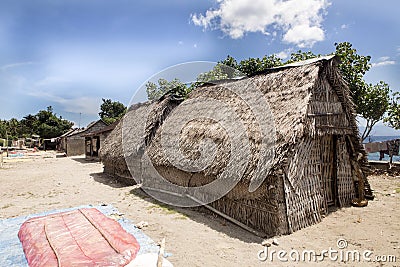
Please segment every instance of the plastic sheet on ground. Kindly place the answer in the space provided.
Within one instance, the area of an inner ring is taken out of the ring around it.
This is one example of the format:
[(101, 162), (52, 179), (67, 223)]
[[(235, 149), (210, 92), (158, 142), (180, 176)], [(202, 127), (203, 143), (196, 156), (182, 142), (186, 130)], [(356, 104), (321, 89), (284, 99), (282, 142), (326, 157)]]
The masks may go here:
[(159, 248), (157, 244), (129, 221), (121, 216), (117, 209), (109, 205), (105, 206), (82, 206), (70, 209), (56, 210), (48, 212), (19, 217), (0, 220), (0, 266), (17, 266), (21, 267), (28, 266), (28, 264), (23, 251), (22, 245), (18, 237), (18, 233), (22, 224), (29, 219), (40, 216), (45, 216), (51, 214), (85, 208), (91, 208), (93, 207), (97, 209), (105, 215), (111, 217), (116, 218), (124, 230), (133, 235), (136, 239), (140, 246), (140, 248), (137, 254), (141, 258), (146, 254), (158, 254)]

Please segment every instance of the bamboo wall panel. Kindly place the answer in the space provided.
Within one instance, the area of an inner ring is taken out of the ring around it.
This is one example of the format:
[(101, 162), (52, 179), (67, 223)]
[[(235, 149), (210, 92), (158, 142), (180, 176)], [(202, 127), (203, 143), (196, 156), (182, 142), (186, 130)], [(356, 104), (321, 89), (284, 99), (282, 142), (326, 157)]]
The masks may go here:
[(337, 178), (338, 194), (339, 204), (342, 208), (344, 206), (348, 206), (351, 204), (351, 200), (355, 198), (355, 190), (350, 159), (349, 154), (345, 140), (345, 138), (339, 135), (337, 142)]
[(264, 196), (257, 199), (235, 198), (231, 198), (227, 195), (220, 199), (209, 204), (216, 209), (243, 223), (254, 229), (264, 232), (267, 236), (271, 237), (273, 236), (287, 233), (286, 218), (281, 205), (284, 201), (283, 191), (281, 181), (277, 175), (271, 175), (267, 177), (265, 182), (262, 187), (266, 188)]
[(335, 150), (333, 146), (333, 135), (322, 136), (321, 141), (321, 186), (325, 196), (324, 206), (327, 213), (327, 206), (335, 205), (336, 195), (335, 185), (336, 175), (334, 168), (335, 160)]
[(288, 169), (286, 178), (284, 181), (284, 185), (286, 198), (288, 225), (289, 231), (290, 233), (321, 221), (321, 216), (325, 211), (325, 205), (324, 192), (321, 185), (320, 145), (319, 140), (315, 140), (307, 137), (299, 143), (293, 155), (288, 164)]

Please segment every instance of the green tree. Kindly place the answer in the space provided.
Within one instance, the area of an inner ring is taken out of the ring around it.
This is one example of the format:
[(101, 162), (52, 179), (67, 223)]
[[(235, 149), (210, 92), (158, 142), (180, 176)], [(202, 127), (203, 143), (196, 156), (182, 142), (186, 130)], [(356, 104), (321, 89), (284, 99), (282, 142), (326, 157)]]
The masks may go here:
[(292, 52), (289, 60), (284, 63), (287, 64), (300, 61), (306, 60), (322, 56), (319, 54), (317, 55), (310, 51), (305, 52), (300, 50), (296, 51), (298, 52), (293, 53)]
[(226, 59), (218, 62), (213, 68), (213, 69), (209, 71), (204, 73), (200, 73), (197, 78), (195, 83), (194, 83), (189, 87), (189, 91), (193, 90), (198, 87), (206, 83), (220, 80), (236, 78), (239, 77), (244, 76), (244, 74), (238, 70), (239, 66), (236, 60), (232, 57), (229, 54)]
[(228, 79), (235, 78), (239, 76), (242, 76), (242, 74), (239, 70), (239, 66), (236, 60), (237, 59), (235, 59), (229, 55), (228, 54), (227, 58), (217, 63), (220, 65), (221, 70), (226, 74)]
[(390, 89), (388, 84), (382, 81), (381, 81), (375, 85), (369, 84), (364, 87), (364, 91), (360, 94), (359, 101), (358, 114), (366, 120), (366, 126), (361, 136), (362, 140), (365, 140), (369, 135), (372, 129), (376, 124), (378, 122), (382, 120), (385, 114), (389, 107), (390, 97)]
[(281, 59), (274, 55), (267, 56), (266, 54), (263, 58), (250, 58), (243, 60), (238, 63), (234, 58), (228, 55), (226, 59), (218, 62), (214, 68), (210, 71), (200, 74), (197, 78), (197, 82), (190, 88), (194, 89), (205, 82), (210, 82), (219, 80), (236, 78), (246, 76), (251, 76), (266, 70), (273, 67), (281, 66), (282, 64)]
[(0, 120), (0, 138), (5, 139), (6, 139), (7, 130), (7, 126), (6, 125), (7, 121), (3, 120)]
[(280, 58), (273, 54), (268, 56), (266, 55), (262, 58), (251, 58), (240, 61), (239, 65), (238, 66), (238, 70), (245, 74), (249, 76), (251, 76), (266, 70), (270, 68), (277, 67), (283, 65), (283, 64)]
[(100, 117), (105, 123), (110, 124), (121, 118), (127, 111), (127, 109), (125, 105), (117, 101), (113, 101), (110, 99), (106, 99), (102, 99), (103, 102), (100, 107), (99, 117), (100, 115)]
[[(351, 43), (347, 42), (343, 42), (341, 43), (335, 43), (335, 54), (339, 57), (341, 62), (339, 66), (343, 79), (345, 80), (349, 87), (352, 98), (356, 106), (356, 113), (366, 120), (366, 127), (361, 136), (363, 141), (368, 137), (372, 129), (383, 117), (389, 106), (390, 87), (382, 81), (375, 85), (367, 84), (364, 80), (364, 75), (371, 68), (370, 61), (371, 57), (357, 54), (357, 50), (353, 48)], [(295, 53), (292, 53), (290, 59), (285, 64), (301, 61), (321, 56), (322, 55), (317, 55), (310, 51), (306, 52), (300, 50)]]
[(20, 122), (21, 126), (21, 135), (25, 137), (28, 137), (34, 134), (38, 134), (38, 131), (39, 121), (37, 117), (31, 114), (24, 116), (23, 118)]
[(400, 94), (399, 92), (395, 92), (391, 100), (388, 108), (387, 115), (384, 119), (384, 122), (388, 124), (391, 127), (397, 130), (400, 130)]
[(170, 81), (169, 81), (165, 79), (161, 78), (158, 80), (158, 84), (149, 81), (145, 86), (146, 86), (146, 90), (148, 97), (149, 100), (156, 100), (163, 96), (164, 94), (169, 93), (175, 94), (181, 97), (186, 97), (190, 90), (186, 84), (182, 83), (179, 79), (175, 78), (174, 80)]
[(364, 80), (364, 75), (371, 67), (370, 61), (371, 57), (357, 54), (357, 50), (353, 48), (351, 43), (347, 42), (340, 43), (335, 43), (336, 51), (336, 55), (340, 57), (341, 62), (339, 68), (344, 79), (348, 84), (353, 101), (356, 106), (356, 113), (365, 119), (367, 123), (366, 127), (362, 134), (362, 140), (365, 140), (369, 135), (372, 129), (377, 122), (383, 119), (384, 114), (388, 110), (390, 101), (390, 90), (389, 85), (382, 81), (375, 85), (367, 84)]
[(53, 109), (50, 105), (46, 110), (41, 110), (35, 115), (30, 114), (25, 116), (20, 122), (15, 118), (8, 120), (0, 120), (0, 138), (12, 140), (15, 140), (21, 137), (29, 137), (34, 134), (38, 134), (43, 138), (52, 138), (57, 137), (61, 135), (67, 131), (72, 127), (73, 123), (67, 120), (62, 119), (62, 117), (57, 117), (55, 113), (53, 113)]
[(18, 120), (15, 118), (13, 118), (9, 120), (6, 125), (7, 126), (6, 130), (7, 128), (8, 139), (17, 140), (19, 136), (20, 129), (20, 125)]
[[(68, 131), (73, 125), (73, 123), (60, 117), (57, 117), (55, 113), (53, 113), (53, 109), (50, 105), (46, 110), (40, 110), (35, 116), (38, 121), (34, 122), (37, 126), (37, 133), (43, 138), (54, 138), (59, 136)], [(26, 116), (27, 117), (30, 115)]]
[(46, 110), (41, 110), (35, 115), (37, 118), (39, 124), (48, 123), (49, 123), (49, 120), (56, 114), (53, 114), (53, 110), (52, 106), (48, 106)]
[[(363, 140), (368, 137), (372, 129), (383, 117), (386, 111), (389, 111), (386, 122), (393, 127), (398, 127), (398, 121), (399, 109), (398, 102), (400, 95), (396, 93), (396, 96), (390, 105), (390, 89), (388, 84), (381, 82), (375, 85), (367, 84), (364, 80), (364, 76), (371, 66), (370, 61), (371, 57), (367, 56), (359, 55), (350, 42), (344, 42), (340, 43), (335, 43), (335, 53), (340, 59), (339, 68), (344, 79), (349, 87), (352, 98), (356, 106), (356, 113), (366, 120), (367, 126), (362, 135)], [(270, 68), (282, 66), (282, 65), (305, 60), (321, 56), (320, 54), (317, 55), (310, 51), (306, 52), (300, 50), (291, 54), (290, 59), (283, 63), (281, 59), (275, 55), (266, 55), (262, 58), (250, 58), (243, 60), (238, 63), (236, 59), (228, 55), (226, 59), (221, 61), (210, 71), (199, 75), (197, 82), (192, 84), (188, 89), (184, 84), (181, 89), (186, 94), (205, 82), (217, 80), (233, 78), (244, 75), (251, 76), (264, 71)], [(146, 86), (148, 96), (150, 100), (158, 98), (173, 88), (181, 88), (177, 85), (178, 79), (169, 82), (161, 78), (157, 84), (149, 82)]]
[(341, 63), (339, 64), (339, 68), (344, 79), (347, 83), (349, 87), (353, 100), (356, 105), (357, 110), (357, 114), (361, 114), (362, 110), (366, 109), (364, 102), (362, 101), (363, 95), (367, 92), (366, 89), (367, 85), (363, 78), (365, 74), (371, 67), (370, 61), (371, 57), (369, 56), (364, 56), (357, 54), (357, 50), (353, 48), (351, 43), (347, 42), (340, 43), (335, 43), (336, 51), (336, 55), (340, 57)]
[(222, 63), (217, 63), (213, 68), (213, 69), (209, 71), (204, 73), (200, 73), (194, 86), (194, 87), (198, 87), (199, 86), (203, 83), (233, 78), (239, 76), (240, 72), (227, 66)]

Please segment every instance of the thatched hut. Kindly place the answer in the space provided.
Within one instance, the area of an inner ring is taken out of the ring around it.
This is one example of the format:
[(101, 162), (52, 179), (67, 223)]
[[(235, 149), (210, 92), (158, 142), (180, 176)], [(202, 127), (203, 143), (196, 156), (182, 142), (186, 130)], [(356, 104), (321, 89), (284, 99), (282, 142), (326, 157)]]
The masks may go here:
[[(316, 223), (333, 208), (349, 206), (355, 198), (361, 199), (371, 193), (366, 177), (368, 169), (368, 163), (359, 137), (354, 106), (351, 100), (348, 89), (337, 68), (338, 61), (336, 57), (330, 56), (275, 68), (248, 78), (207, 85), (193, 91), (186, 100), (177, 99), (172, 96), (165, 96), (158, 101), (133, 105), (123, 120), (106, 139), (100, 152), (105, 172), (121, 177), (145, 179), (142, 166), (144, 154), (149, 157), (156, 170), (163, 177), (174, 184), (189, 187), (200, 186), (214, 181), (230, 164), (232, 140), (227, 131), (214, 120), (201, 117), (188, 121), (185, 128), (180, 131), (178, 146), (187, 157), (194, 159), (199, 157), (199, 143), (204, 139), (210, 139), (214, 142), (216, 151), (212, 163), (206, 168), (195, 172), (182, 169), (173, 164), (176, 155), (166, 155), (162, 139), (177, 138), (162, 130), (166, 127), (175, 127), (169, 119), (172, 115), (179, 116), (184, 120), (192, 115), (189, 106), (183, 115), (178, 112), (189, 101), (199, 99), (213, 99), (225, 103), (234, 110), (243, 125), (249, 141), (250, 157), (239, 182), (228, 194), (209, 204), (215, 209), (252, 228), (271, 236), (290, 233)], [(248, 86), (249, 82), (261, 92), (271, 114), (274, 136), (274, 152), (271, 157), (265, 161), (268, 165), (262, 177), (255, 177), (263, 183), (253, 192), (249, 192), (248, 188), (257, 170), (258, 162), (264, 162), (261, 151), (262, 136), (259, 122), (249, 104), (236, 94), (232, 89)], [(217, 107), (210, 112), (218, 113), (222, 111)], [(193, 107), (193, 114), (200, 111)]]

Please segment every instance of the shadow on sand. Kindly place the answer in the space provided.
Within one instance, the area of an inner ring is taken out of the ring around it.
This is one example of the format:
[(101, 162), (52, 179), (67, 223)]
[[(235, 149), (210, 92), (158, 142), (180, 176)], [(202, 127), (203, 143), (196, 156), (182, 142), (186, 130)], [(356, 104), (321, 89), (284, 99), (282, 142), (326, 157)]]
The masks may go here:
[(106, 174), (102, 172), (98, 172), (100, 173), (91, 173), (90, 175), (95, 181), (111, 187), (116, 188), (120, 188), (130, 186), (129, 184), (122, 183), (122, 182), (118, 180), (113, 178), (113, 177)]
[[(206, 225), (212, 229), (225, 234), (230, 237), (235, 238), (247, 243), (260, 243), (263, 239), (247, 231), (216, 214), (204, 207), (186, 208), (175, 207), (158, 201), (147, 194), (146, 192), (139, 188), (129, 190), (131, 194), (165, 210), (180, 214), (196, 222)], [(122, 179), (102, 173), (93, 173), (89, 175), (96, 181), (114, 188), (118, 188), (134, 186), (136, 182), (132, 179)]]
[(86, 159), (83, 155), (82, 157), (71, 157), (71, 159), (78, 162), (83, 164), (94, 163), (99, 163), (99, 161), (95, 160)]

